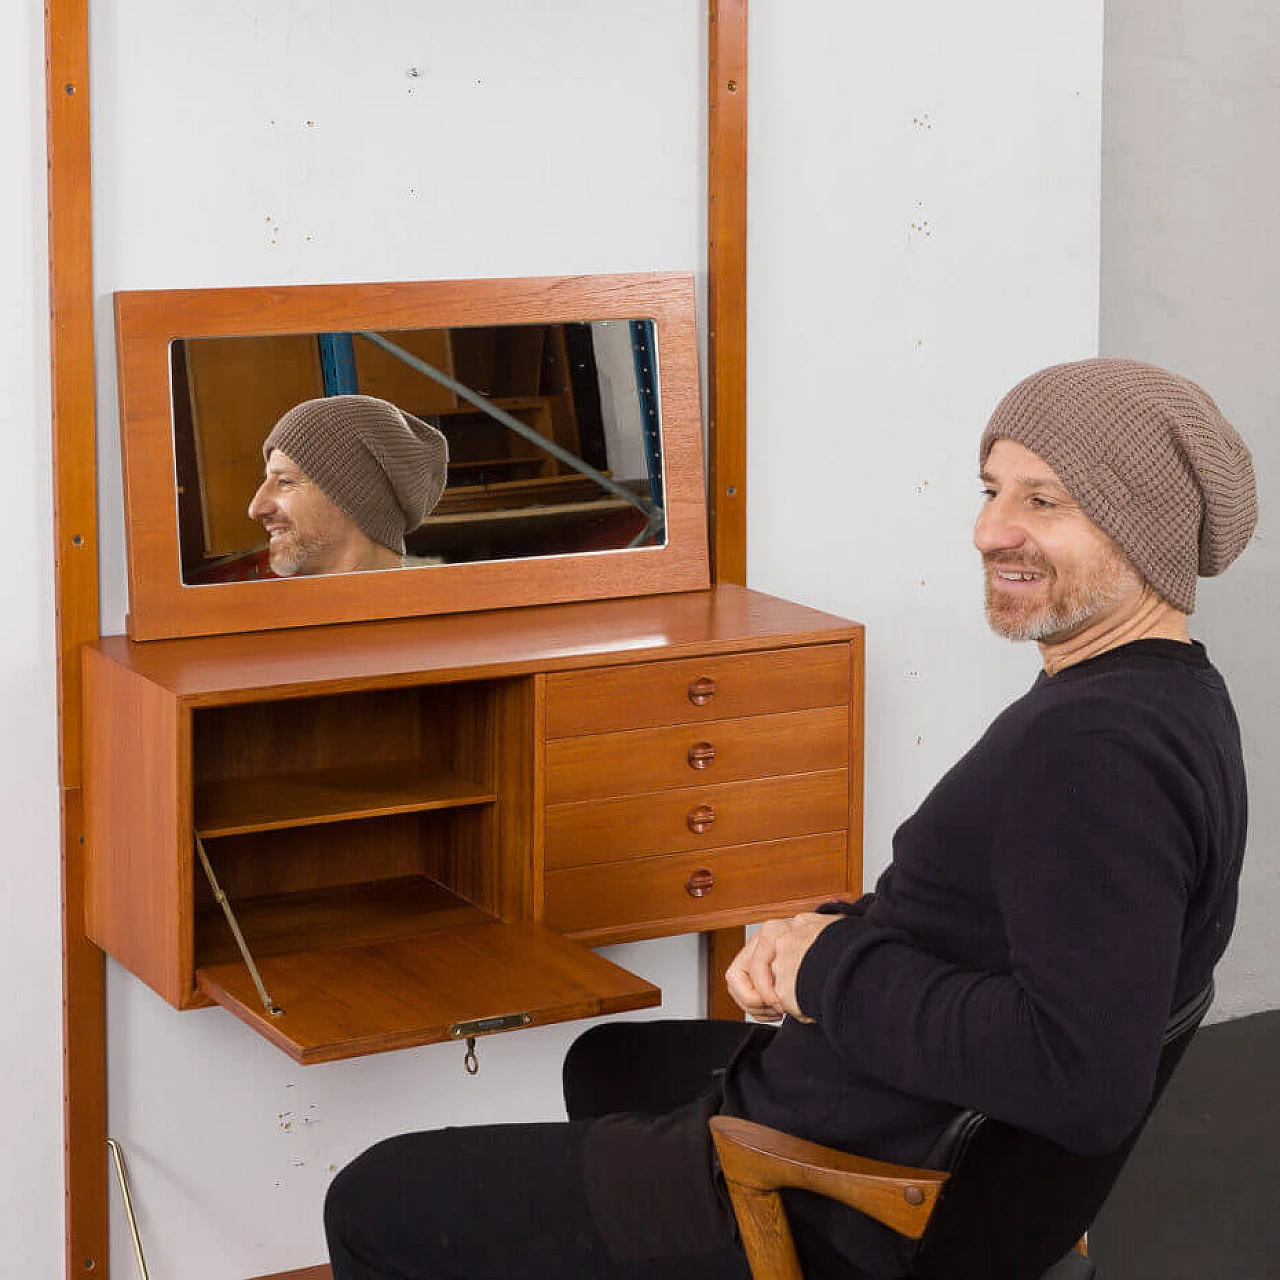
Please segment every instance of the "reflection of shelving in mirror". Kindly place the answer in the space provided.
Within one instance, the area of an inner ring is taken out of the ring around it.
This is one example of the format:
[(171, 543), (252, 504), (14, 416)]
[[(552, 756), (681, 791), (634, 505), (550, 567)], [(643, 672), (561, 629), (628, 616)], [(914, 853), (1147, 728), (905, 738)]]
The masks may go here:
[(449, 480), (441, 503), (422, 525), (406, 534), (409, 563), (464, 563), (664, 544), (661, 433), (653, 321), (618, 320), (391, 331), (381, 334), (298, 334), (178, 339), (170, 347), (182, 576), (188, 584), (268, 576), (262, 526), (248, 517), (247, 506), (263, 474), (262, 442), (277, 419), (297, 402), (325, 395), (355, 393), (383, 398), (441, 430), (450, 445)]

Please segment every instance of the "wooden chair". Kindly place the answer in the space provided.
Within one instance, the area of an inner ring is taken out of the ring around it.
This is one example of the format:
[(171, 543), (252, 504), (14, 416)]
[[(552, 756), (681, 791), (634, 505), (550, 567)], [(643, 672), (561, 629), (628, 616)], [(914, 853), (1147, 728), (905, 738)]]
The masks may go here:
[(921, 1168), (889, 1164), (826, 1148), (739, 1118), (718, 1116), (709, 1121), (755, 1280), (803, 1280), (780, 1190), (800, 1189), (838, 1200), (891, 1228), (901, 1236), (904, 1274), (916, 1280), (1088, 1280), (1098, 1272), (1084, 1251), (1083, 1234), (1098, 1212), (1212, 1000), (1212, 983), (1172, 1016), (1164, 1038), (1152, 1099), (1139, 1125), (1117, 1149), (1099, 1156), (1079, 1156), (1052, 1142), (969, 1110), (958, 1114)]

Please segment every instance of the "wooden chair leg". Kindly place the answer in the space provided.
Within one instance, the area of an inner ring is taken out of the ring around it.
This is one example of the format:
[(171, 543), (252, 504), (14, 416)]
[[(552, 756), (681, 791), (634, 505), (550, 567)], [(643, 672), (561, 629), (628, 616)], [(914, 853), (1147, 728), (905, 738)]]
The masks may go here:
[(754, 1280), (803, 1280), (794, 1242), (779, 1193), (748, 1188), (740, 1184), (728, 1183), (740, 1232)]

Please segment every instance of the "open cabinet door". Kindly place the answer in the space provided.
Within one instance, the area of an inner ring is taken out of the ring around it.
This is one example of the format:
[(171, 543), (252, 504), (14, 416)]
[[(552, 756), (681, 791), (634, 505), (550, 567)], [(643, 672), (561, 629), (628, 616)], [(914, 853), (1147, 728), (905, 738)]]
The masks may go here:
[(263, 983), (281, 1013), (266, 1012), (247, 967), (238, 960), (197, 969), (199, 989), (300, 1063), (308, 1064), (653, 1006), (661, 1002), (661, 989), (538, 924), (490, 920), (406, 939), (263, 958), (259, 965)]

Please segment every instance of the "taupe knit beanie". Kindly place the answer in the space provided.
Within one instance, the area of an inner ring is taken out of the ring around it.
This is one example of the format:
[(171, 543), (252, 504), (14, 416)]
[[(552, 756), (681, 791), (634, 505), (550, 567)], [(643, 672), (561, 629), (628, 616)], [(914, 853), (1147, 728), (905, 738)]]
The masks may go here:
[(372, 540), (401, 555), (405, 552), (404, 534), (418, 525), (437, 504), (445, 486), (448, 459), (446, 439), (438, 430), (383, 400), (363, 395), (339, 395), (305, 401), (293, 407), (275, 424), (263, 444), (264, 461), (275, 448), (289, 456)]
[(1194, 383), (1160, 368), (1131, 360), (1094, 359), (1048, 367), (1019, 383), (998, 405), (980, 440), (980, 463), (984, 465), (994, 442), (1002, 437), (1020, 443), (1046, 461), (1093, 522), (1113, 539), (1143, 576), (1171, 605), (1188, 614), (1195, 610), (1196, 577), (1220, 574), (1245, 547), (1257, 521), (1256, 484), (1249, 450), (1209, 396)]

